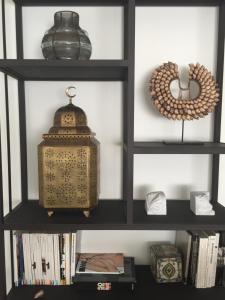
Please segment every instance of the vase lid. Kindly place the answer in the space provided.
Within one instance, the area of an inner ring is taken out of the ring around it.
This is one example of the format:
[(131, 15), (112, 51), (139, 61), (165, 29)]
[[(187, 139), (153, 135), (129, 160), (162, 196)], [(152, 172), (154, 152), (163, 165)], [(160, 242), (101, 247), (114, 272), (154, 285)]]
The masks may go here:
[(79, 107), (72, 104), (72, 98), (76, 96), (74, 93), (72, 96), (71, 91), (72, 89), (76, 89), (74, 87), (70, 87), (66, 89), (66, 94), (69, 98), (69, 104), (58, 109), (55, 113), (54, 119), (54, 123), (53, 127), (50, 128), (49, 133), (54, 135), (58, 134), (67, 135), (91, 135), (92, 133), (90, 129), (87, 125), (87, 118), (85, 112)]

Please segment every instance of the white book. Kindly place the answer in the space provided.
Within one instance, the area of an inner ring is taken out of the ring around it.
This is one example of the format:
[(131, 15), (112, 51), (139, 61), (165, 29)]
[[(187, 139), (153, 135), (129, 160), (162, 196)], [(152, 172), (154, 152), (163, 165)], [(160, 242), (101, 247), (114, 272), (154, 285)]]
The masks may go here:
[(19, 268), (18, 267), (18, 243), (17, 236), (16, 232), (13, 232), (13, 253), (14, 269), (14, 280), (15, 286), (18, 286), (19, 282), (18, 273)]
[(54, 285), (54, 262), (53, 251), (54, 251), (52, 235), (50, 234), (47, 235), (48, 243), (48, 252), (49, 262), (50, 278), (50, 284), (53, 285)]
[(48, 242), (48, 251), (49, 263), (50, 279), (50, 284), (53, 285), (55, 284), (55, 277), (54, 260), (54, 251), (53, 240), (53, 236), (52, 234), (48, 234), (47, 236)]
[(72, 241), (71, 252), (71, 282), (72, 284), (72, 279), (75, 275), (76, 263), (76, 233), (72, 233), (71, 236)]
[(23, 249), (24, 265), (24, 284), (26, 285), (30, 284), (30, 278), (31, 278), (29, 262), (28, 255), (29, 247), (27, 234), (23, 233), (22, 236)]
[(31, 267), (31, 271), (32, 279), (31, 284), (34, 285), (36, 284), (36, 262), (34, 257), (35, 247), (34, 240), (34, 236), (33, 234), (29, 234), (29, 243), (30, 253)]
[(34, 256), (35, 268), (35, 274), (36, 284), (41, 284), (42, 278), (42, 265), (41, 250), (40, 235), (38, 234), (33, 234), (32, 237), (32, 239), (34, 247)]
[(43, 240), (44, 256), (44, 266), (45, 280), (45, 284), (47, 285), (51, 285), (51, 280), (52, 278), (50, 266), (50, 258), (49, 247), (48, 234), (43, 234)]
[(26, 248), (27, 248), (26, 252), (27, 258), (26, 256), (27, 261), (28, 273), (28, 284), (31, 285), (33, 284), (33, 279), (34, 277), (32, 263), (31, 251), (30, 234), (25, 234), (26, 236)]
[(205, 286), (206, 288), (211, 287), (211, 273), (213, 269), (212, 262), (215, 241), (216, 241), (216, 237), (214, 232), (208, 232), (208, 239), (209, 237), (208, 244), (207, 259), (206, 268), (206, 272), (205, 281), (206, 279)]
[(175, 243), (178, 248), (181, 252), (183, 257), (184, 278), (184, 283), (187, 283), (189, 270), (190, 260), (191, 248), (192, 240), (192, 236), (189, 232), (185, 231), (177, 231), (176, 234), (176, 239)]
[(45, 240), (45, 236), (44, 234), (40, 234), (39, 238), (41, 247), (41, 255), (42, 267), (42, 271), (41, 282), (43, 285), (47, 284), (47, 278), (46, 263), (47, 263), (46, 260), (46, 253)]
[(65, 273), (66, 285), (70, 285), (71, 281), (71, 277), (70, 266), (71, 266), (70, 259), (71, 253), (70, 255), (71, 250), (70, 243), (70, 239), (71, 235), (70, 233), (66, 233), (65, 236)]
[(38, 268), (39, 276), (38, 274), (39, 279), (39, 283), (42, 284), (43, 279), (42, 264), (42, 246), (41, 242), (42, 242), (41, 238), (41, 234), (38, 234), (37, 237), (37, 256), (38, 264)]
[(213, 252), (212, 263), (211, 280), (211, 287), (214, 287), (215, 285), (216, 275), (217, 263), (217, 259), (219, 246), (219, 242), (220, 234), (218, 233), (216, 233), (215, 238), (214, 248)]
[(207, 252), (208, 242), (208, 237), (204, 232), (200, 232), (199, 239), (199, 251), (198, 256), (197, 271), (195, 283), (196, 288), (204, 288), (205, 281), (206, 263)]
[(54, 262), (55, 278), (55, 283), (56, 285), (60, 285), (60, 266), (59, 249), (59, 235), (57, 234), (53, 234), (54, 253)]
[(202, 271), (201, 282), (202, 288), (206, 288), (207, 287), (206, 285), (207, 275), (206, 271), (207, 272), (208, 255), (209, 238), (209, 236), (205, 231), (203, 232), (207, 240), (206, 242), (205, 240), (205, 250), (203, 254), (203, 262)]

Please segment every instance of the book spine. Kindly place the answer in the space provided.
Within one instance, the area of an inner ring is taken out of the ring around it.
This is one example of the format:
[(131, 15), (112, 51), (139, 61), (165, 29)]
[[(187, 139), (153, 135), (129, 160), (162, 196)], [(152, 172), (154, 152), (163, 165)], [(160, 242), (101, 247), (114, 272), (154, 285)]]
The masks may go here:
[(27, 240), (27, 234), (22, 234), (22, 238), (23, 250), (24, 266), (24, 283), (25, 285), (29, 284), (29, 269), (28, 260), (28, 256), (27, 251), (28, 253)]
[(216, 236), (214, 246), (212, 261), (212, 265), (211, 280), (211, 287), (214, 287), (216, 282), (216, 275), (217, 261), (219, 245), (219, 241), (220, 235), (219, 233), (216, 233)]
[(71, 284), (74, 276), (75, 276), (76, 260), (76, 233), (72, 233), (71, 236), (71, 241), (72, 239), (71, 246)]
[(17, 236), (15, 232), (13, 232), (13, 252), (14, 268), (14, 282), (15, 286), (18, 286), (19, 284), (19, 275), (18, 270), (19, 272), (18, 254), (18, 250), (19, 252), (18, 245), (18, 241)]
[(42, 278), (42, 264), (41, 251), (40, 234), (36, 234), (35, 236), (36, 244), (35, 255), (36, 259), (37, 273), (37, 278), (38, 284), (41, 284)]
[(54, 253), (53, 240), (53, 236), (52, 234), (48, 234), (48, 243), (49, 247), (48, 250), (49, 262), (50, 278), (50, 285), (55, 285), (55, 276), (54, 259)]
[(19, 269), (18, 271), (19, 277), (19, 285), (24, 285), (25, 283), (25, 270), (24, 261), (24, 257), (23, 253), (24, 255), (23, 245), (22, 234), (18, 233), (17, 232), (18, 247), (18, 251), (19, 251), (18, 255), (19, 267), (18, 265)]
[(65, 236), (66, 235), (62, 234), (60, 236), (60, 259), (61, 275), (61, 284), (64, 285), (65, 285), (66, 281), (65, 283)]
[(70, 271), (70, 234), (68, 233), (66, 234), (65, 235), (65, 269), (66, 281), (66, 285), (70, 285), (71, 276)]
[(207, 260), (206, 277), (206, 287), (212, 287), (212, 279), (213, 263), (213, 259), (214, 245), (216, 241), (216, 236), (214, 235), (209, 235), (209, 241), (208, 245)]
[(45, 284), (47, 285), (51, 285), (51, 277), (52, 279), (51, 272), (50, 260), (49, 245), (48, 234), (44, 234), (43, 237), (43, 241), (45, 252), (45, 267), (44, 265), (46, 275)]
[(39, 240), (40, 238), (41, 252), (41, 261), (42, 267), (41, 265), (42, 273), (41, 280), (41, 284), (45, 285), (46, 283), (46, 261), (45, 244), (45, 238), (44, 234), (40, 234)]
[(36, 263), (34, 257), (34, 247), (35, 249), (34, 240), (34, 236), (33, 234), (29, 234), (28, 239), (29, 237), (29, 241), (30, 257), (31, 274), (32, 278), (31, 281), (31, 285), (35, 285), (37, 283), (36, 280)]
[(205, 273), (206, 259), (208, 242), (208, 238), (200, 237), (199, 242), (199, 252), (198, 257), (197, 270), (195, 283), (195, 287), (198, 288), (204, 288), (205, 286)]
[(197, 234), (193, 234), (192, 237), (192, 248), (191, 253), (190, 270), (190, 278), (193, 285), (195, 285), (197, 269), (198, 258), (199, 246), (199, 236)]
[(54, 265), (55, 273), (56, 285), (60, 285), (60, 267), (59, 250), (59, 236), (58, 234), (54, 234), (53, 236), (54, 246)]
[(191, 253), (191, 249), (192, 237), (189, 233), (189, 237), (187, 247), (186, 262), (184, 276), (184, 284), (187, 284), (188, 282), (188, 277), (190, 265)]

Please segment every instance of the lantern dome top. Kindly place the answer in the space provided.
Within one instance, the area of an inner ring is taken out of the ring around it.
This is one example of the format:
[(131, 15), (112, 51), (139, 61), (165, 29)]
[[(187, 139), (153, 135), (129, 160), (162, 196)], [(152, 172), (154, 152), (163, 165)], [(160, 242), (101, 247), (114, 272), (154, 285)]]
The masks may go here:
[(72, 98), (75, 97), (75, 94), (71, 95), (69, 92), (73, 87), (69, 87), (66, 91), (66, 93), (69, 98), (69, 104), (58, 109), (55, 113), (54, 119), (54, 123), (53, 127), (50, 128), (49, 133), (50, 134), (61, 134), (66, 135), (64, 134), (81, 135), (88, 135), (92, 134), (91, 130), (90, 129), (87, 125), (87, 118), (85, 112), (79, 107), (72, 104)]
[(91, 134), (91, 130), (90, 129), (87, 125), (87, 120), (85, 112), (80, 108), (71, 103), (58, 109), (55, 114), (54, 119), (54, 126), (49, 130), (49, 134)]

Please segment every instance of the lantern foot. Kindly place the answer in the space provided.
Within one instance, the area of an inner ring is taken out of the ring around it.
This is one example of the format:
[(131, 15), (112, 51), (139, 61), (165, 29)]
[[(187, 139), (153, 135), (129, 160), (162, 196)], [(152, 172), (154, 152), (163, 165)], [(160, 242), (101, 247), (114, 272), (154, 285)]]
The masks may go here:
[(54, 211), (48, 211), (47, 213), (49, 218), (50, 217), (54, 214)]
[(91, 217), (90, 216), (90, 211), (88, 210), (84, 210), (86, 211), (83, 211), (84, 216), (87, 218)]

